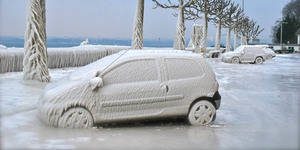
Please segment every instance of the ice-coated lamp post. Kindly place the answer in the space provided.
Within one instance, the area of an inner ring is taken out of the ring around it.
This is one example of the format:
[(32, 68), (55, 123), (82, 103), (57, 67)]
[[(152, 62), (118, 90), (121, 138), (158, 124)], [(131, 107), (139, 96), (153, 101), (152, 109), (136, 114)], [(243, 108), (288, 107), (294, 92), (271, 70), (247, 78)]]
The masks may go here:
[(281, 28), (280, 41), (281, 49), (283, 49), (283, 46), (282, 42), (283, 40), (282, 36), (283, 30), (283, 24), (284, 24), (288, 23), (286, 22), (281, 21)]

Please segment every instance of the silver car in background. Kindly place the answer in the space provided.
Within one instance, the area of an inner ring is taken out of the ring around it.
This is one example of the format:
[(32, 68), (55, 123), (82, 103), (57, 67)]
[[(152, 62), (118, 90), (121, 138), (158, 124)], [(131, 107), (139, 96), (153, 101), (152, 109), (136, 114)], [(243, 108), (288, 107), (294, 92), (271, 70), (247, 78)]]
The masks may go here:
[(236, 64), (243, 63), (248, 63), (263, 64), (263, 62), (276, 56), (274, 53), (270, 52), (270, 51), (268, 48), (260, 46), (256, 46), (244, 45), (245, 46), (241, 46), (234, 50), (235, 51), (225, 53), (222, 57), (222, 61), (228, 63), (232, 63)]

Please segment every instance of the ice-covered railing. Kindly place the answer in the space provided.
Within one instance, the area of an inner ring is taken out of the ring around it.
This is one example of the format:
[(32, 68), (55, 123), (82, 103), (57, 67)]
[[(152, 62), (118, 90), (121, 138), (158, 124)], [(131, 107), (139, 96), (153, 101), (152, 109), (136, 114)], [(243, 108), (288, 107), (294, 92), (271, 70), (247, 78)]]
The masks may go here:
[[(51, 68), (56, 68), (71, 67), (82, 66), (88, 64), (106, 56), (116, 53), (122, 50), (129, 49), (129, 47), (123, 46), (119, 46), (89, 45), (85, 45), (83, 46), (64, 48), (49, 48), (47, 49), (48, 53), (48, 67)], [(23, 69), (23, 63), (24, 49), (22, 48), (9, 48), (5, 49), (0, 49), (0, 73), (11, 72), (15, 72), (22, 71)]]

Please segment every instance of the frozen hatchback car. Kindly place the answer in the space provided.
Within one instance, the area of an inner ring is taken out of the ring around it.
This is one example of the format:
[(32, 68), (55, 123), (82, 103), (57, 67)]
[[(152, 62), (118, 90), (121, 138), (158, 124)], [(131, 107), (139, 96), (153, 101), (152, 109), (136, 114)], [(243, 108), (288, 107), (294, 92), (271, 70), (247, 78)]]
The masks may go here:
[(216, 111), (220, 106), (221, 97), (218, 92), (219, 86), (214, 73), (210, 67), (203, 59), (200, 55), (194, 54), (189, 52), (175, 51), (152, 51), (146, 50), (134, 51), (130, 50), (121, 52), (106, 57), (79, 69), (71, 74), (61, 82), (53, 83), (46, 88), (39, 102), (39, 110), (41, 119), (48, 124), (55, 127), (84, 128), (91, 127), (95, 124), (122, 121), (145, 119), (151, 119), (165, 117), (185, 116), (191, 125), (206, 125), (211, 123), (215, 118)]
[[(263, 62), (271, 57), (273, 57), (274, 56), (265, 50), (266, 48), (259, 46), (250, 46), (246, 45), (248, 46), (241, 46), (239, 47), (235, 50), (231, 52), (228, 52), (224, 54), (223, 53), (222, 60), (224, 62), (237, 64), (240, 63), (248, 63), (263, 64)], [(273, 56), (270, 56), (271, 55)]]

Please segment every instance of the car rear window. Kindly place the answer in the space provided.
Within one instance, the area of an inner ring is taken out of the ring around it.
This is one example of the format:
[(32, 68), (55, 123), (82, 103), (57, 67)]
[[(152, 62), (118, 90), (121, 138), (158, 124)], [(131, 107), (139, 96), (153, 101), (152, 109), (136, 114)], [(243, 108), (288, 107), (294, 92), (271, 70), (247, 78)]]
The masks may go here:
[(201, 76), (203, 73), (203, 71), (201, 67), (198, 63), (193, 60), (188, 59), (170, 58), (166, 58), (165, 61), (167, 67), (168, 77), (169, 80), (173, 80), (180, 79), (196, 77)]

